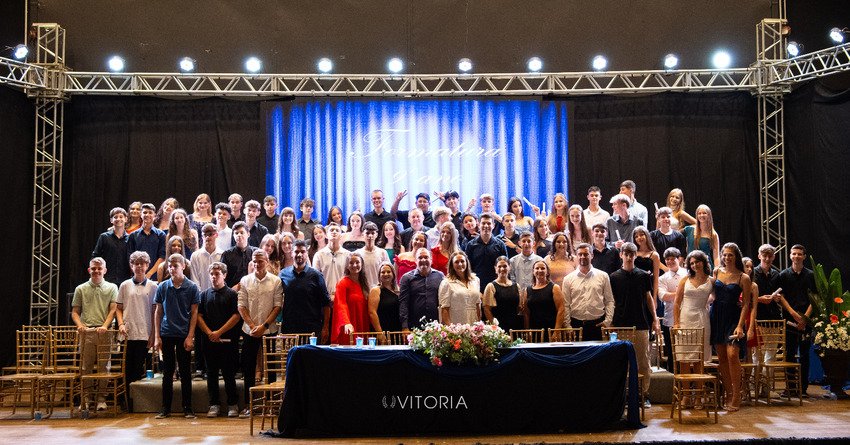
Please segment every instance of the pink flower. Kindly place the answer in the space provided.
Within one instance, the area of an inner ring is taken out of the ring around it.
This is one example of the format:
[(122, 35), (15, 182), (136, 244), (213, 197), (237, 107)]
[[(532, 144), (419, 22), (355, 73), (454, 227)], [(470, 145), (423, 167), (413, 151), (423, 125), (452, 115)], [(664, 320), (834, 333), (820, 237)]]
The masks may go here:
[(833, 300), (837, 303), (840, 304), (844, 302), (844, 301), (841, 297), (837, 297)]
[(835, 315), (831, 315), (830, 318), (831, 323), (835, 324), (839, 322), (839, 318)]
[(432, 358), (432, 363), (437, 366), (442, 366), (442, 362), (440, 358), (439, 357), (436, 357)]

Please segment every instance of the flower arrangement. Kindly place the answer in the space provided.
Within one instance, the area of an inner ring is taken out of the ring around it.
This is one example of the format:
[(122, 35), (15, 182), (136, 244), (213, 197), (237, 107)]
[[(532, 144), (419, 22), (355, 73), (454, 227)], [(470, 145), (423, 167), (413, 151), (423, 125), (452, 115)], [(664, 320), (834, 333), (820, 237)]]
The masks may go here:
[(514, 341), (496, 324), (486, 324), (479, 322), (472, 324), (461, 324), (443, 325), (436, 321), (430, 321), (422, 329), (414, 328), (408, 337), (408, 341), (412, 349), (422, 351), (429, 356), (432, 364), (440, 367), (446, 362), (457, 364), (472, 363), (480, 366), (498, 358), (498, 349), (514, 346), (523, 342), (519, 340)]
[(839, 269), (834, 269), (827, 281), (822, 265), (814, 263), (812, 258), (814, 278), (818, 294), (816, 295), (810, 293), (809, 297), (812, 305), (812, 317), (805, 317), (808, 325), (812, 327), (814, 336), (813, 342), (821, 347), (821, 356), (825, 349), (850, 351), (850, 291), (842, 292), (843, 288)]

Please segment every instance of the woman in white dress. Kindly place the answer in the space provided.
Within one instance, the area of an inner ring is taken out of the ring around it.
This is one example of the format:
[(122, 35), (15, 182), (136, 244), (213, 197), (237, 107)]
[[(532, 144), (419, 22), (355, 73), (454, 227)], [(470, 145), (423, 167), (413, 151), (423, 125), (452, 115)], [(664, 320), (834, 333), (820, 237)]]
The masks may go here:
[[(685, 266), (688, 271), (688, 276), (682, 279), (679, 285), (674, 304), (674, 328), (704, 328), (703, 361), (710, 360), (711, 354), (709, 314), (708, 307), (713, 300), (714, 294), (714, 279), (710, 275), (709, 261), (707, 255), (698, 249), (689, 253), (685, 261)], [(693, 372), (702, 373), (702, 362), (694, 367)]]
[(447, 278), (441, 282), (438, 292), (439, 302), (441, 313), (441, 321), (445, 326), (454, 323), (471, 324), (481, 320), (481, 299), (479, 279), (475, 274), (471, 272), (467, 255), (460, 251), (450, 255)]

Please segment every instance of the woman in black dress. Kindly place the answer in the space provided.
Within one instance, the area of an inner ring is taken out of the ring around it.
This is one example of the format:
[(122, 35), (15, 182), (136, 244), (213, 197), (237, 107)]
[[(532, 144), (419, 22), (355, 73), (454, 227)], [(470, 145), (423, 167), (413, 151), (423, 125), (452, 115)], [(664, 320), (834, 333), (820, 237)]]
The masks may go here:
[(652, 276), (653, 290), (653, 295), (656, 300), (657, 316), (664, 317), (663, 308), (663, 304), (657, 299), (658, 295), (658, 281), (660, 274), (661, 261), (660, 256), (655, 247), (650, 236), (648, 229), (642, 226), (637, 226), (632, 233), (629, 241), (633, 242), (638, 248), (635, 259), (635, 267), (643, 270), (647, 272)]
[[(379, 285), (371, 289), (368, 299), (368, 310), (373, 330), (376, 331), (402, 331), (399, 315), (399, 303), (398, 296), (399, 290), (394, 267), (388, 263), (383, 263), (379, 270)], [(379, 339), (381, 344), (387, 344), (387, 340), (383, 334), (380, 334)]]
[(487, 321), (493, 325), (498, 320), (498, 325), (507, 332), (511, 329), (524, 329), (524, 318), (521, 304), (519, 288), (516, 283), (511, 281), (508, 277), (510, 270), (510, 264), (507, 256), (501, 256), (496, 259), (495, 270), (497, 274), (497, 279), (486, 286), (483, 296), (483, 309)]
[(526, 329), (544, 329), (544, 338), (548, 339), (548, 328), (562, 328), (564, 319), (564, 298), (560, 286), (551, 282), (548, 266), (544, 260), (538, 260), (533, 265), (533, 274), (534, 278), (533, 285), (528, 287), (525, 291), (524, 306), (527, 313)]

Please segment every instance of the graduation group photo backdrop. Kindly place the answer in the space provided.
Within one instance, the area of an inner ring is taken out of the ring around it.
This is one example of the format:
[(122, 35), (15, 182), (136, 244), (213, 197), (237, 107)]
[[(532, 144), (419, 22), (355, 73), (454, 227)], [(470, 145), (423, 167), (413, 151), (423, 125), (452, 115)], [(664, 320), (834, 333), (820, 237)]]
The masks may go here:
[[(387, 211), (398, 192), (408, 191), (399, 208), (408, 209), (415, 206), (416, 194), (426, 192), (434, 199), (433, 191), (457, 190), (462, 198), (461, 208), (465, 210), (468, 200), (486, 192), (494, 194), (497, 211), (504, 213), (509, 197), (525, 198), (541, 208), (557, 192), (568, 193), (568, 142), (567, 103), (532, 100), (431, 100), (299, 101), (269, 104), (266, 112), (269, 146), (266, 191), (295, 208), (303, 197), (316, 199), (315, 217), (323, 219), (332, 205), (339, 205), (346, 216), (358, 209), (364, 213), (372, 210), (370, 195), (372, 190), (383, 189)], [(533, 215), (531, 208), (525, 203), (525, 213)]]

